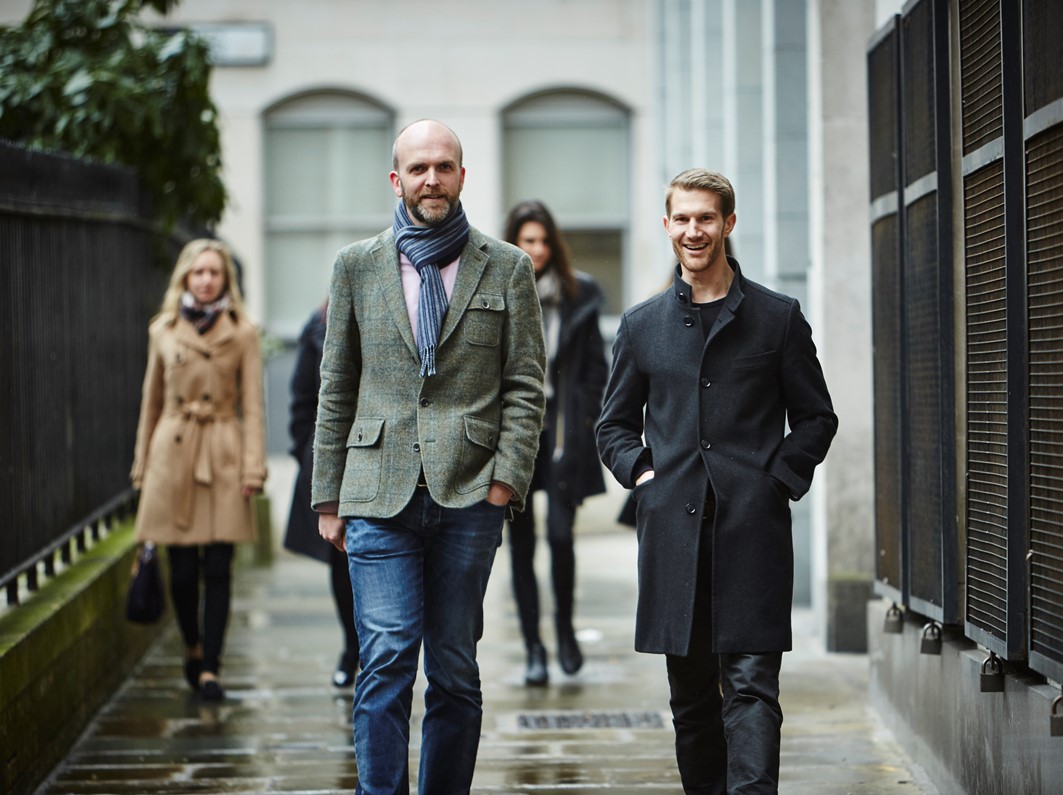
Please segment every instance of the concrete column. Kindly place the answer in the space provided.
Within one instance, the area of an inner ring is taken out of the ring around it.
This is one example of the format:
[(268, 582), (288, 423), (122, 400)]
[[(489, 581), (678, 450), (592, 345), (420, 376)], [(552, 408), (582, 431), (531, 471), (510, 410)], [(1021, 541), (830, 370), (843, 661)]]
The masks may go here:
[(764, 228), (765, 224), (764, 183), (765, 150), (763, 146), (763, 49), (761, 4), (738, 0), (725, 0), (723, 17), (724, 89), (725, 130), (724, 135), (723, 162), (708, 167), (721, 169), (735, 187), (738, 222), (731, 237), (733, 249), (740, 261), (745, 275), (757, 281), (764, 281)]
[(808, 186), (810, 272), (808, 309), (840, 427), (825, 465), (819, 470), (813, 500), (815, 606), (829, 651), (865, 651), (867, 630), (864, 604), (871, 595), (874, 541), (873, 513), (870, 243), (867, 210), (869, 188), (867, 142), (866, 45), (875, 28), (875, 0), (808, 0), (809, 171)]

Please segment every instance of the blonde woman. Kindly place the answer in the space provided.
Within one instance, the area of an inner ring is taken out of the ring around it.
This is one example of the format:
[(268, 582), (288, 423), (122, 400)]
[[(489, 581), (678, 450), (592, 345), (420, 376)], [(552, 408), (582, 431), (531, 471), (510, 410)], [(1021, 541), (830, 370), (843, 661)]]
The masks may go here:
[[(218, 677), (230, 603), (231, 571), (234, 543), (254, 541), (251, 497), (261, 490), (266, 477), (261, 360), (257, 328), (246, 318), (230, 251), (219, 240), (201, 239), (188, 243), (179, 256), (160, 310), (149, 326), (149, 350), (131, 479), (141, 493), (136, 525), (136, 539), (168, 547), (171, 599), (185, 646), (184, 674), (190, 686), (206, 700), (217, 701), (225, 696)], [(200, 606), (200, 581), (203, 585), (202, 612)]]

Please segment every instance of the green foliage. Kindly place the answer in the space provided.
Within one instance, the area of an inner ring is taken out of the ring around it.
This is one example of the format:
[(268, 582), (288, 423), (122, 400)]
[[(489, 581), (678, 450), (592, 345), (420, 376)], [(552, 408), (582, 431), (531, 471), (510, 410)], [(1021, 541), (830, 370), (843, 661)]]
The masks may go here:
[(36, 149), (60, 151), (106, 163), (123, 163), (136, 169), (153, 197), (156, 215), (168, 226), (180, 219), (211, 226), (222, 214), (227, 196), (220, 175), (220, 147), (216, 110), (208, 91), (210, 68), (207, 45), (186, 32), (170, 34), (150, 29), (137, 21), (137, 14), (146, 6), (165, 14), (179, 0), (35, 0), (32, 11), (20, 27), (0, 27), (0, 136)]

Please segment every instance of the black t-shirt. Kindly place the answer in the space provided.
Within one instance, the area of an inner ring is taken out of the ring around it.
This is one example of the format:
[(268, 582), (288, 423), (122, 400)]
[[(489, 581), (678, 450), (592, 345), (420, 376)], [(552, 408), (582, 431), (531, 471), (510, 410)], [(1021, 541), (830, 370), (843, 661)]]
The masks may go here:
[(706, 339), (720, 312), (726, 297), (705, 303), (692, 303), (691, 305), (699, 318), (703, 335)]

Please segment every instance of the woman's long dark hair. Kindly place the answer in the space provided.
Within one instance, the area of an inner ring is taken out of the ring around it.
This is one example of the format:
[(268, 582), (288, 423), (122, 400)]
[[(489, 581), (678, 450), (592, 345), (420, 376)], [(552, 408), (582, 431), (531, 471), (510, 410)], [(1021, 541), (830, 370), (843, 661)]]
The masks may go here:
[(551, 214), (544, 204), (537, 200), (527, 200), (519, 203), (512, 208), (506, 221), (504, 239), (511, 244), (517, 245), (517, 239), (523, 225), (528, 222), (536, 222), (542, 225), (546, 232), (547, 244), (550, 250), (550, 259), (546, 267), (555, 271), (561, 280), (565, 294), (570, 299), (574, 299), (578, 292), (578, 282), (571, 264), (568, 250)]

